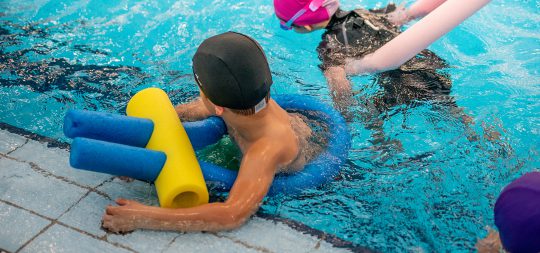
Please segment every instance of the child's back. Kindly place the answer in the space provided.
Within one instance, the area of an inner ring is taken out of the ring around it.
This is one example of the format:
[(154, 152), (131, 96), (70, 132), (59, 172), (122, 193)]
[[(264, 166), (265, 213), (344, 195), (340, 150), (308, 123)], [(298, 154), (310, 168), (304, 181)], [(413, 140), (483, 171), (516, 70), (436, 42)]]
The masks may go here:
[[(343, 11), (338, 9), (328, 24), (322, 36), (322, 41), (318, 46), (317, 51), (322, 62), (320, 66), (324, 72), (329, 68), (343, 66), (349, 58), (360, 58), (372, 53), (400, 34), (400, 30), (389, 21), (386, 14), (396, 9), (392, 4), (387, 7), (380, 10), (372, 10), (358, 9), (351, 11)], [(451, 81), (448, 75), (439, 71), (449, 66), (445, 61), (431, 51), (426, 49), (402, 65), (398, 69), (382, 72), (376, 75), (377, 81), (385, 90), (384, 98), (378, 102), (384, 102), (380, 107), (386, 107), (406, 103), (413, 100), (431, 99), (447, 101), (449, 100), (446, 96), (450, 93)]]

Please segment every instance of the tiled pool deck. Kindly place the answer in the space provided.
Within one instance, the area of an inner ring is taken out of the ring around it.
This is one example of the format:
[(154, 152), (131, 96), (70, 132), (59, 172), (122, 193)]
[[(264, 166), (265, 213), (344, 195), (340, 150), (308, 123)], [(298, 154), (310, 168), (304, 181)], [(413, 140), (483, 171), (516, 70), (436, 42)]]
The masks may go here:
[(111, 233), (101, 228), (101, 218), (105, 207), (119, 197), (131, 198), (147, 204), (158, 205), (153, 185), (140, 181), (126, 182), (108, 175), (71, 169), (68, 163), (69, 156), (68, 145), (1, 123), (0, 124), (0, 252), (243, 252), (371, 252), (367, 249), (355, 245), (293, 221), (279, 218), (257, 215), (241, 228), (233, 231), (214, 233), (186, 233), (140, 230), (124, 235)]

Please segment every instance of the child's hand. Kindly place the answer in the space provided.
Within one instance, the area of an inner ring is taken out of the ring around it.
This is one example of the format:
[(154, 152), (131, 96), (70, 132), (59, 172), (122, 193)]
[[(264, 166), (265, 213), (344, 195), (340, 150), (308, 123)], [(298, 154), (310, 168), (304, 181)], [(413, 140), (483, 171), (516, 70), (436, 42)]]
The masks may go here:
[(484, 239), (480, 240), (479, 239), (475, 245), (479, 253), (488, 253), (495, 252), (493, 253), (501, 252), (502, 246), (500, 241), (498, 232), (490, 228), (488, 228), (488, 230), (489, 234)]
[(359, 59), (351, 58), (347, 58), (345, 61), (345, 65), (344, 67), (346, 74), (350, 75), (369, 74), (377, 73), (388, 70), (390, 69), (385, 62), (382, 62), (381, 59), (375, 59), (379, 56), (374, 56), (374, 52), (366, 55)]
[(358, 59), (352, 58), (348, 58), (344, 61), (346, 62), (344, 68), (346, 74), (351, 75), (355, 75), (372, 73), (375, 70), (368, 69), (366, 65), (366, 59), (369, 59), (370, 55), (367, 55), (362, 58)]
[(395, 26), (399, 27), (405, 24), (415, 18), (408, 15), (407, 10), (404, 3), (402, 4), (398, 5), (394, 11), (387, 14), (387, 19)]
[(112, 232), (119, 233), (130, 232), (139, 227), (138, 223), (142, 221), (140, 216), (139, 218), (138, 211), (144, 209), (146, 206), (135, 201), (123, 199), (117, 199), (116, 202), (119, 206), (108, 206), (104, 215), (102, 219), (102, 226)]
[(347, 75), (356, 75), (360, 73), (360, 59), (348, 58), (345, 60), (345, 64), (344, 69)]

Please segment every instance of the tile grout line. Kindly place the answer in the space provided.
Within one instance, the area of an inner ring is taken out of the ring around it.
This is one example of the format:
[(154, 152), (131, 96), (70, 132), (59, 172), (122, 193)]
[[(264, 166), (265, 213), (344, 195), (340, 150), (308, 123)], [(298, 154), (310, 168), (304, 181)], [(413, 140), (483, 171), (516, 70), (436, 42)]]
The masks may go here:
[(115, 178), (113, 177), (105, 180), (98, 185), (94, 187), (87, 186), (79, 184), (64, 177), (56, 175), (42, 168), (38, 165), (33, 162), (22, 160), (6, 155), (0, 153), (0, 157), (2, 157), (18, 162), (28, 164), (31, 168), (33, 170), (46, 177), (52, 177), (62, 181), (71, 185), (72, 185), (88, 190), (104, 197), (110, 200), (112, 200), (112, 198), (105, 193), (98, 190), (96, 189), (101, 186), (106, 182), (110, 182)]
[(86, 231), (71, 226), (56, 219), (50, 218), (34, 211), (29, 209), (27, 209), (18, 205), (5, 200), (0, 199), (0, 202), (18, 209), (26, 211), (34, 215), (49, 221), (50, 223), (43, 229), (37, 234), (19, 248), (16, 253), (23, 249), (23, 248), (29, 244), (36, 238), (42, 234), (50, 227), (56, 224), (62, 226), (93, 238), (107, 243), (112, 245), (116, 247), (122, 248), (132, 252), (138, 252), (124, 245), (114, 242), (110, 242), (106, 239), (107, 235), (100, 237), (92, 234)]
[(170, 248), (170, 247), (176, 240), (177, 239), (181, 236), (185, 234), (186, 233), (181, 232), (171, 240), (161, 252), (165, 252), (166, 250)]
[[(109, 200), (113, 199), (107, 194), (96, 189), (108, 182), (110, 182), (115, 178), (113, 177), (108, 179), (93, 187), (84, 186), (60, 176), (55, 175), (50, 172), (43, 169), (36, 164), (31, 162), (22, 161), (16, 158), (11, 157), (0, 154), (0, 157), (3, 157), (14, 160), (18, 162), (29, 164), (32, 169), (46, 177), (49, 176), (53, 177), (65, 182), (79, 187), (87, 190), (87, 192), (81, 196), (78, 200), (65, 211), (55, 219), (48, 218), (32, 211), (18, 206), (12, 203), (6, 201), (0, 200), (0, 202), (4, 202), (7, 204), (11, 204), (16, 207), (30, 212), (41, 217), (51, 221), (52, 222), (48, 227), (52, 225), (57, 224), (61, 225), (92, 237), (96, 239), (104, 241), (118, 247), (127, 249), (131, 251), (136, 252), (136, 251), (122, 244), (114, 242), (108, 242), (107, 237), (108, 233), (101, 238), (85, 231), (68, 225), (62, 222), (58, 221), (58, 219), (68, 212), (79, 203), (92, 192), (102, 196)], [(46, 229), (44, 229), (37, 234), (32, 240), (36, 237), (42, 234)], [(27, 245), (30, 241), (26, 243)]]
[[(308, 234), (316, 237), (332, 245), (333, 247), (347, 249), (356, 252), (374, 252), (368, 248), (363, 247), (349, 241), (344, 240), (338, 237), (310, 227), (307, 225), (297, 221), (272, 215), (257, 212), (255, 216), (268, 220), (272, 220), (275, 222), (280, 222), (299, 232)], [(70, 148), (70, 144), (66, 142), (55, 139), (34, 133), (24, 129), (6, 123), (0, 122), (0, 129), (24, 137), (28, 140), (33, 140), (42, 143), (46, 143), (48, 148), (57, 147), (55, 148), (63, 149), (69, 152)], [(40, 168), (36, 165), (39, 170), (42, 170), (54, 177), (63, 181), (85, 189), (89, 189), (94, 192), (110, 200), (113, 200), (107, 194), (96, 189), (89, 187), (80, 185), (65, 178), (57, 176)], [(0, 157), (3, 157), (20, 162), (27, 163), (25, 162), (0, 153)], [(115, 178), (114, 177), (102, 182), (102, 184)]]
[(28, 245), (36, 238), (38, 237), (46, 231), (52, 226), (55, 224), (53, 221), (49, 220), (50, 222), (50, 223), (42, 229), (35, 235), (27, 241), (15, 251), (15, 253), (19, 253), (22, 250)]
[(87, 192), (80, 197), (80, 198), (61, 214), (55, 219), (59, 219), (67, 213), (73, 208), (79, 204), (83, 199), (89, 195), (91, 191), (87, 191)]
[(363, 253), (376, 252), (368, 248), (357, 245), (349, 241), (344, 240), (336, 236), (311, 227), (303, 223), (293, 220), (276, 216), (270, 215), (263, 213), (257, 212), (253, 217), (258, 217), (276, 223), (280, 223), (294, 230), (307, 235), (313, 236), (318, 239), (318, 242), (325, 242), (331, 245), (336, 248), (340, 248), (355, 252)]
[(111, 179), (104, 180), (103, 182), (96, 186), (92, 188), (89, 187), (89, 189), (85, 188), (83, 188), (89, 190), (84, 194), (72, 205), (64, 212), (58, 217), (58, 219), (68, 212), (73, 208), (76, 206), (85, 198), (92, 192), (93, 192), (106, 198), (107, 199), (112, 201), (112, 198), (105, 193), (101, 193), (96, 189), (99, 187), (103, 185), (108, 182), (111, 182), (113, 178), (109, 178)]
[[(42, 168), (38, 165), (33, 162), (26, 161), (22, 160), (6, 155), (0, 153), (0, 157), (2, 157), (18, 162), (28, 164), (31, 168), (31, 169), (45, 177), (52, 177), (67, 183), (81, 188), (87, 190), (87, 192), (81, 196), (78, 200), (65, 211), (55, 219), (50, 218), (37, 213), (33, 211), (19, 206), (13, 203), (0, 199), (0, 201), (18, 208), (29, 212), (40, 217), (52, 222), (45, 228), (47, 228), (55, 224), (58, 224), (74, 230), (110, 244), (133, 252), (138, 252), (120, 243), (110, 242), (106, 239), (109, 232), (105, 232), (108, 233), (102, 237), (98, 237), (83, 230), (73, 227), (62, 222), (58, 221), (58, 219), (68, 212), (79, 203), (83, 199), (93, 192), (109, 200), (113, 200), (108, 194), (96, 189), (102, 186), (106, 183), (114, 181), (114, 177), (110, 177), (110, 178), (103, 181), (99, 184), (93, 187), (81, 185), (64, 177), (58, 176)], [(25, 243), (25, 245), (46, 231), (46, 229), (44, 229), (41, 231), (29, 241)], [(23, 146), (17, 147), (19, 148)]]
[(29, 139), (27, 138), (25, 138), (25, 142), (20, 146), (16, 147), (12, 150), (6, 153), (6, 155), (8, 155), (14, 152), (20, 148), (21, 148), (26, 145), (29, 141)]
[[(106, 180), (105, 180), (98, 185), (94, 187), (84, 186), (60, 176), (55, 175), (48, 171), (42, 168), (38, 165), (33, 162), (29, 162), (25, 161), (6, 155), (0, 154), (0, 157), (4, 157), (8, 159), (23, 163), (29, 164), (32, 169), (46, 177), (50, 176), (65, 182), (87, 190), (87, 192), (80, 197), (77, 201), (58, 217), (59, 218), (68, 212), (92, 192), (104, 197), (109, 200), (113, 199), (107, 194), (96, 189), (108, 182), (112, 182), (114, 180), (114, 176)], [(248, 248), (256, 250), (262, 252), (267, 253), (271, 253), (271, 251), (265, 248), (257, 247), (236, 239), (214, 233), (209, 233), (219, 238), (224, 238)], [(167, 249), (177, 239), (180, 235), (172, 240), (167, 246)], [(103, 238), (95, 237), (101, 239), (108, 242), (107, 238), (108, 232)], [(67, 225), (64, 226), (68, 227), (77, 230), (77, 229)], [(263, 218), (264, 218), (264, 215), (255, 215)], [(57, 221), (58, 224), (64, 224), (58, 221)], [(326, 241), (323, 237), (322, 241)], [(320, 239), (317, 243), (320, 244)], [(22, 208), (20, 209), (27, 210)], [(274, 220), (275, 223), (277, 220)], [(19, 148), (23, 146), (17, 147)]]
[(227, 236), (218, 234), (218, 233), (213, 232), (211, 233), (207, 233), (213, 235), (219, 238), (222, 238), (227, 239), (235, 243), (243, 246), (250, 249), (256, 250), (260, 252), (267, 253), (272, 253), (274, 252), (266, 248), (258, 246), (254, 246), (250, 244), (240, 240), (236, 239), (232, 237)]

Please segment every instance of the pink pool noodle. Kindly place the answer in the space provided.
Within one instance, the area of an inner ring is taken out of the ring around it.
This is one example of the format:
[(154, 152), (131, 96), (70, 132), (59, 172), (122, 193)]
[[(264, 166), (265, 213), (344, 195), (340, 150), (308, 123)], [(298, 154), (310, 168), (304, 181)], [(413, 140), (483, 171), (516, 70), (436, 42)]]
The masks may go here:
[(371, 54), (367, 55), (360, 59), (348, 62), (345, 67), (346, 72), (350, 74), (356, 74), (380, 72), (397, 68), (451, 30), (484, 6), (490, 2), (490, 0), (448, 0), (401, 34)]
[(417, 18), (425, 16), (445, 2), (447, 0), (418, 0), (407, 10), (407, 14), (413, 18)]

